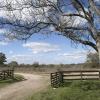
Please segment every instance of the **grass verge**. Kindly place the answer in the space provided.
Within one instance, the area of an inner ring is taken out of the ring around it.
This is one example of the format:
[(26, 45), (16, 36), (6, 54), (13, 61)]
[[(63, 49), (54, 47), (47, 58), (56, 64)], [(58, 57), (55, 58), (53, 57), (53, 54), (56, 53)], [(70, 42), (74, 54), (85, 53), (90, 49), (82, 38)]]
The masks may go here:
[(92, 81), (70, 81), (65, 83), (64, 86), (66, 87), (62, 87), (55, 89), (53, 89), (49, 87), (47, 90), (39, 92), (40, 93), (33, 94), (30, 98), (29, 96), (27, 100), (100, 100), (100, 81), (96, 81), (90, 80)]
[(6, 87), (5, 86), (13, 83), (18, 82), (25, 80), (23, 76), (21, 75), (15, 74), (14, 77), (14, 79), (1, 80), (0, 81), (0, 88)]

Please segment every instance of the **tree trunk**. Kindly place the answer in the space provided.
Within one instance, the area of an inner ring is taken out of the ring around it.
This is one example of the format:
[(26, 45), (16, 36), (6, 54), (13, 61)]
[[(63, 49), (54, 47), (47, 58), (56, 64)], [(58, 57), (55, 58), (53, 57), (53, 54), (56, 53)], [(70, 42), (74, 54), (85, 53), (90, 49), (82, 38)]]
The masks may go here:
[(98, 52), (99, 58), (99, 69), (100, 67), (100, 42), (99, 44), (99, 48)]
[(97, 45), (99, 58), (99, 69), (100, 67), (100, 36), (98, 36)]

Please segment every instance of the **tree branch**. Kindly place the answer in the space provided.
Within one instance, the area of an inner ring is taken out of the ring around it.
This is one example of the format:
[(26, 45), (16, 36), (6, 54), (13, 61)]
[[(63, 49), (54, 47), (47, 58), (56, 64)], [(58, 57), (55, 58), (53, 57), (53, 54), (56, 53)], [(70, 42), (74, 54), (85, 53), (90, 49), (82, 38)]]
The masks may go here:
[(93, 0), (89, 0), (90, 6), (93, 10), (93, 12), (94, 10), (99, 17), (100, 15), (100, 11), (96, 6)]
[(79, 14), (73, 14), (75, 13), (71, 14), (63, 14), (63, 16), (72, 16), (70, 17), (75, 16), (76, 16), (86, 19), (83, 15)]

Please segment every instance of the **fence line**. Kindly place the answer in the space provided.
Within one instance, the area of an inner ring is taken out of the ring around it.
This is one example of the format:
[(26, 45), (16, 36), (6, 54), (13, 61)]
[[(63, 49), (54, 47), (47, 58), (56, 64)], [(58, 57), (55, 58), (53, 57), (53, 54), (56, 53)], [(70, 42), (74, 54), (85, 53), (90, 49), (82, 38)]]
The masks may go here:
[(75, 70), (77, 71), (73, 70), (75, 71), (71, 70), (69, 71), (62, 71), (51, 73), (51, 86), (54, 87), (58, 87), (62, 86), (62, 85), (65, 81), (72, 80), (99, 80), (100, 78), (100, 70)]
[(14, 70), (4, 70), (0, 71), (0, 80), (13, 79), (14, 77)]

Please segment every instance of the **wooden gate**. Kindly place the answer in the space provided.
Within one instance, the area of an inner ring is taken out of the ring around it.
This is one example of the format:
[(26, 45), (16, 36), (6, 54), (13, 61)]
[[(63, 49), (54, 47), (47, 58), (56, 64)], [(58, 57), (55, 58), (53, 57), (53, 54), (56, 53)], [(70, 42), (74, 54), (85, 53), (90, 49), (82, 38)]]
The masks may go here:
[(0, 80), (11, 79), (15, 78), (14, 77), (14, 70), (3, 70), (1, 71), (0, 72)]
[(51, 86), (56, 88), (62, 86), (64, 82), (68, 81), (69, 80), (100, 80), (100, 70), (75, 70), (77, 71), (73, 70), (69, 70), (71, 71), (63, 71), (59, 72), (51, 73)]
[(60, 87), (62, 85), (63, 81), (63, 76), (61, 72), (54, 72), (56, 73), (51, 73), (51, 86), (55, 88)]

